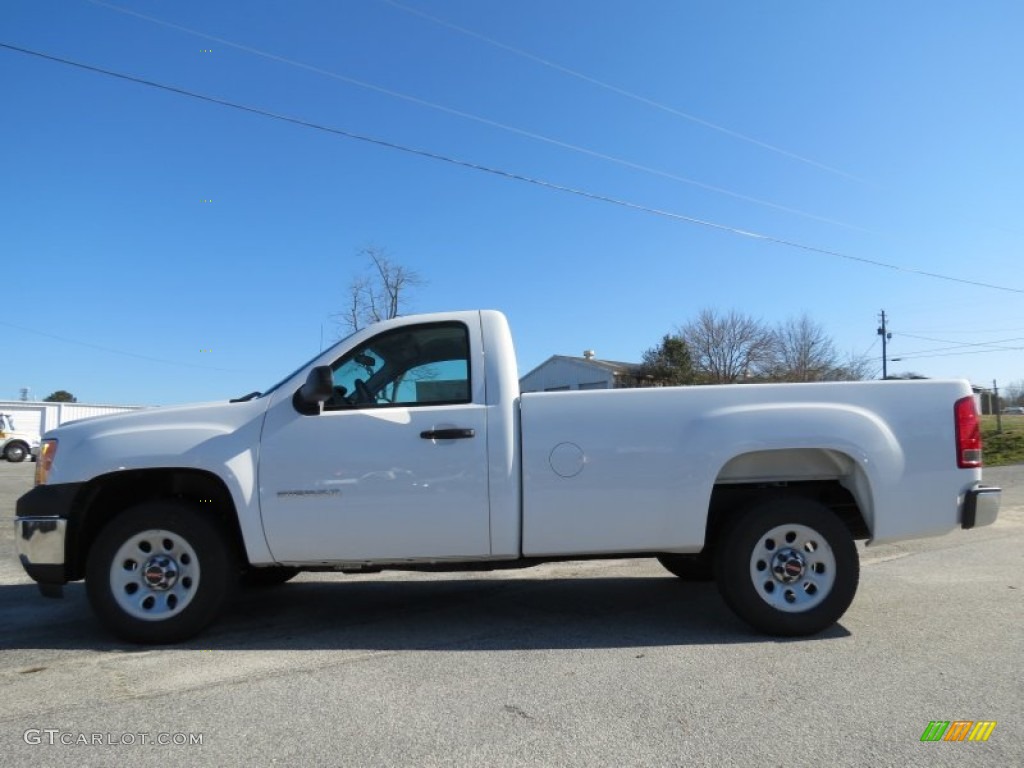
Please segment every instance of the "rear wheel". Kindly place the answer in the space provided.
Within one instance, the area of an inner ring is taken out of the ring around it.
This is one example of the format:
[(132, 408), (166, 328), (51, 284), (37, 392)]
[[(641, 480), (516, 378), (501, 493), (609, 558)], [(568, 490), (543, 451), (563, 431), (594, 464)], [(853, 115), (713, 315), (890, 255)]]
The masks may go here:
[(116, 517), (101, 530), (89, 554), (86, 570), (86, 589), (94, 611), (107, 628), (124, 640), (141, 643), (173, 643), (192, 637), (212, 622), (237, 582), (237, 569), (234, 551), (217, 523), (186, 504), (168, 501), (154, 501), (130, 508)]
[(811, 635), (832, 626), (851, 604), (859, 583), (859, 561), (854, 541), (847, 528), (828, 507), (814, 501), (798, 498), (779, 498), (757, 504), (736, 518), (724, 534), (716, 563), (716, 578), (724, 600), (738, 616), (756, 629), (772, 635), (791, 636)]

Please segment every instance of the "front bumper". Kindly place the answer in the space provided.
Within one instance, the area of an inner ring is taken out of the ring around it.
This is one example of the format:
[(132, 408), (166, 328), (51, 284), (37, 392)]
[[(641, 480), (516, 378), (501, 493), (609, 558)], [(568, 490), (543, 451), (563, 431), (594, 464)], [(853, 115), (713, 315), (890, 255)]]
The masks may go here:
[(961, 522), (961, 528), (966, 529), (989, 525), (995, 522), (998, 515), (1001, 499), (1001, 488), (995, 487), (978, 487), (967, 492), (964, 501)]
[(38, 583), (40, 590), (44, 595), (58, 597), (62, 595), (62, 585), (66, 583), (65, 570), (65, 546), (67, 526), (67, 520), (51, 517), (19, 518), (15, 519), (16, 535), (16, 548), (19, 559), (27, 574)]
[(69, 534), (69, 526), (74, 500), (81, 488), (80, 483), (37, 486), (18, 499), (16, 507), (15, 530), (15, 541), (18, 557), (27, 574), (38, 583), (41, 593), (50, 597), (61, 597), (63, 585), (68, 581), (68, 565), (67, 558)]

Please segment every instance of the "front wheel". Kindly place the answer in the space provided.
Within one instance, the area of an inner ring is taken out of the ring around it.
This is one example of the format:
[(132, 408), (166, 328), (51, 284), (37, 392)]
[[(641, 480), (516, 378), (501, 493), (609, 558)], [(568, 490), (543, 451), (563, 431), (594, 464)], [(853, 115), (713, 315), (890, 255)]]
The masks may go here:
[(93, 608), (102, 623), (123, 640), (141, 643), (172, 643), (191, 638), (213, 621), (237, 581), (237, 568), (234, 552), (217, 523), (184, 503), (156, 500), (129, 508), (115, 518), (101, 530), (89, 554), (86, 570), (86, 589)]
[(716, 559), (716, 579), (724, 600), (738, 616), (756, 629), (772, 635), (799, 636), (814, 634), (834, 625), (851, 604), (859, 583), (859, 560), (853, 539), (845, 525), (824, 505), (806, 498), (772, 499), (756, 505), (740, 515), (726, 531)]

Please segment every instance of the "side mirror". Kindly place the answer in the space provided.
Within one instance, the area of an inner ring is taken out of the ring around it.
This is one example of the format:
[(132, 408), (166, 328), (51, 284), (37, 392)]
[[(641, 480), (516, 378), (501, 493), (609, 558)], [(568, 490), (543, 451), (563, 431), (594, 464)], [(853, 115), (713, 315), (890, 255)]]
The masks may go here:
[(333, 375), (330, 366), (317, 366), (310, 371), (304, 384), (296, 392), (293, 398), (293, 404), (298, 411), (305, 415), (316, 415), (320, 413), (320, 405), (333, 395)]

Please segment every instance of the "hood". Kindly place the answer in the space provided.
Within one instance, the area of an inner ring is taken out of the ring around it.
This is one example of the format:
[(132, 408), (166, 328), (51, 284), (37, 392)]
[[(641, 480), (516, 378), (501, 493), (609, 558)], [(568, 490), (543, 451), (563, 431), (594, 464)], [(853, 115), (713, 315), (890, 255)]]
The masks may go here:
[(120, 422), (136, 425), (162, 423), (169, 417), (172, 421), (195, 418), (201, 414), (205, 414), (205, 418), (220, 418), (213, 412), (217, 409), (224, 408), (229, 404), (222, 401), (209, 402), (166, 407), (156, 406), (115, 413), (92, 416), (72, 420), (46, 432), (44, 437), (48, 438), (55, 437), (59, 439), (95, 429), (114, 428), (113, 425)]
[(46, 433), (44, 438), (58, 440), (58, 448), (50, 478), (51, 483), (80, 481), (113, 471), (159, 467), (207, 468), (227, 463), (242, 454), (253, 454), (258, 444), (262, 421), (271, 398), (258, 398), (247, 402), (218, 402), (150, 409), (98, 416), (70, 422)]

